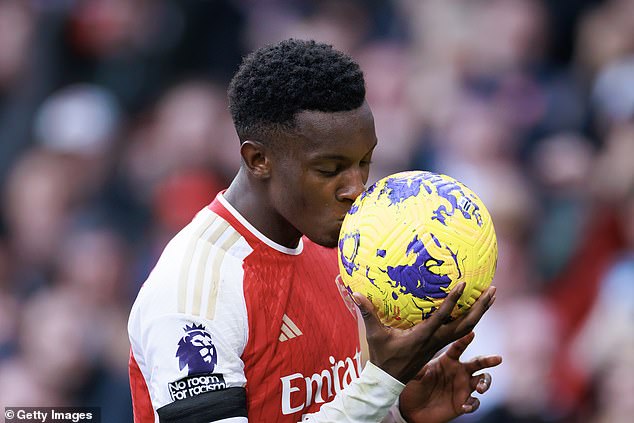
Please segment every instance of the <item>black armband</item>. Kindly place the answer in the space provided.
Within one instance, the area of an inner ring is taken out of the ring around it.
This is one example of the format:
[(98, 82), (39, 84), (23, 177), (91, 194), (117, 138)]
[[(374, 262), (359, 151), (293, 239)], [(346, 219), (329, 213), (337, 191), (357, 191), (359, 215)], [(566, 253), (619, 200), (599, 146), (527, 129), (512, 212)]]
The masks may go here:
[(246, 400), (246, 389), (241, 387), (232, 387), (223, 390), (208, 392), (181, 400), (176, 401), (157, 409), (157, 412), (161, 423), (196, 423), (211, 422), (233, 417), (247, 417)]

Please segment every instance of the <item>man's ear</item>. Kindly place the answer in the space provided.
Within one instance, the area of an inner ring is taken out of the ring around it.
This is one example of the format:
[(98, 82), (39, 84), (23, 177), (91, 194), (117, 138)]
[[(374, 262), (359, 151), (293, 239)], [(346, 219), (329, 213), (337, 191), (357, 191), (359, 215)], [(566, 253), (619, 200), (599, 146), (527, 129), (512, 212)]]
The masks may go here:
[(249, 140), (245, 140), (241, 145), (240, 152), (243, 160), (249, 172), (258, 179), (267, 179), (270, 175), (270, 168), (271, 162), (266, 147), (261, 142)]

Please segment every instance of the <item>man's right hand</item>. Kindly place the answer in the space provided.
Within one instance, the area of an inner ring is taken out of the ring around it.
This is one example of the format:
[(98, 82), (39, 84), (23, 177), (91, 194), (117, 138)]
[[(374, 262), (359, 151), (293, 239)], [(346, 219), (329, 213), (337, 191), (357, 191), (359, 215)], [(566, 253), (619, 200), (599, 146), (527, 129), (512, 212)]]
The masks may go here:
[(366, 334), (369, 350), (370, 361), (390, 375), (405, 384), (414, 378), (424, 365), (428, 363), (439, 351), (450, 343), (470, 333), (486, 311), (493, 304), (496, 287), (491, 287), (482, 294), (469, 310), (455, 320), (450, 321), (451, 313), (464, 290), (466, 284), (462, 282), (452, 289), (439, 308), (427, 319), (408, 329), (396, 329), (384, 326), (379, 320), (374, 306), (366, 297), (358, 293), (354, 293), (353, 297), (359, 307), (366, 329)]

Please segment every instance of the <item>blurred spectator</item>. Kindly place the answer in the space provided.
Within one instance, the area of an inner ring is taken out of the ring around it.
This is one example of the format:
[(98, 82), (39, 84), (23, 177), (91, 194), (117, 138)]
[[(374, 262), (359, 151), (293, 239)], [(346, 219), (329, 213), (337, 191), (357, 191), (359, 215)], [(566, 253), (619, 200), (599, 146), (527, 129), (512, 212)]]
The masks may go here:
[(15, 288), (12, 284), (12, 270), (11, 259), (8, 246), (4, 237), (0, 236), (0, 364), (4, 358), (11, 356), (14, 352), (15, 347), (15, 338), (17, 334), (17, 318), (19, 303), (16, 298), (14, 290)]
[(570, 355), (577, 371), (589, 379), (588, 388), (596, 394), (597, 408), (593, 412), (593, 421), (602, 423), (607, 422), (626, 421), (634, 412), (634, 406), (630, 399), (634, 393), (634, 385), (632, 378), (624, 376), (634, 373), (634, 335), (631, 330), (631, 326), (634, 321), (634, 249), (634, 188), (633, 178), (630, 192), (622, 207), (620, 215), (623, 224), (627, 248), (622, 254), (617, 255), (601, 281), (601, 286), (595, 303), (586, 322), (570, 347)]
[(4, 211), (8, 227), (8, 238), (12, 256), (17, 265), (12, 283), (15, 291), (26, 294), (47, 284), (47, 278), (51, 269), (53, 259), (63, 233), (67, 229), (68, 221), (76, 200), (78, 179), (74, 177), (64, 158), (43, 150), (31, 150), (16, 163), (9, 177), (4, 195)]
[(62, 153), (88, 155), (101, 154), (108, 149), (117, 132), (119, 110), (116, 100), (112, 94), (99, 86), (85, 84), (67, 87), (52, 95), (44, 101), (36, 116), (35, 125), (35, 138), (48, 149)]
[(174, 234), (190, 221), (194, 215), (209, 203), (209, 196), (216, 194), (226, 187), (220, 180), (211, 173), (200, 170), (175, 173), (162, 180), (156, 190), (153, 203), (158, 226), (164, 229), (166, 236)]
[(122, 237), (113, 229), (104, 224), (79, 222), (62, 242), (57, 261), (56, 271), (55, 290), (61, 296), (77, 302), (74, 312), (81, 314), (85, 330), (81, 337), (90, 372), (81, 382), (80, 399), (87, 405), (109, 404), (108, 410), (102, 410), (102, 418), (112, 421), (127, 418), (131, 405), (127, 395), (123, 395), (128, 386), (126, 361), (129, 351), (126, 326), (127, 300), (132, 294), (126, 281), (130, 280), (128, 250)]
[(366, 98), (372, 108), (378, 139), (386, 141), (378, 144), (373, 160), (369, 182), (373, 182), (385, 176), (408, 168), (416, 146), (418, 129), (412, 112), (410, 108), (407, 93), (407, 82), (411, 69), (407, 48), (401, 44), (394, 42), (375, 43), (369, 44), (357, 52), (356, 57), (364, 72), (367, 88)]
[(28, 47), (31, 41), (33, 33), (33, 21), (31, 12), (25, 2), (15, 1), (3, 1), (0, 6), (0, 92), (5, 92), (11, 88), (12, 84), (20, 80), (28, 63)]
[(606, 137), (603, 148), (595, 164), (590, 185), (591, 191), (600, 203), (618, 207), (618, 209), (631, 190), (634, 179), (634, 168), (631, 163), (634, 156), (634, 123), (626, 123), (612, 126)]
[(43, 39), (42, 35), (49, 35), (50, 25), (41, 21), (29, 1), (13, 0), (0, 1), (0, 182), (4, 181), (5, 175), (12, 162), (19, 153), (28, 144), (34, 110), (50, 88), (55, 72), (51, 67), (45, 50), (52, 47), (51, 39)]
[(531, 164), (535, 181), (539, 187), (541, 208), (540, 223), (534, 236), (536, 261), (542, 278), (547, 280), (560, 273), (571, 258), (577, 245), (581, 242), (581, 236), (588, 218), (590, 203), (590, 196), (587, 188), (591, 182), (591, 176), (595, 151), (589, 140), (576, 133), (560, 133), (539, 141), (532, 157)]
[(476, 422), (526, 422), (534, 423), (563, 421), (561, 412), (553, 407), (552, 398), (556, 396), (552, 382), (552, 375), (555, 353), (557, 349), (558, 330), (556, 316), (542, 300), (528, 296), (507, 301), (496, 314), (500, 320), (501, 332), (495, 335), (502, 337), (502, 353), (505, 358), (505, 368), (500, 371), (506, 374), (506, 389), (502, 400), (497, 407), (479, 416), (474, 416)]
[(629, 0), (608, 0), (582, 17), (579, 27), (575, 53), (579, 68), (587, 77), (592, 77), (606, 65), (632, 52), (634, 48), (634, 3)]
[(626, 122), (634, 117), (634, 54), (608, 64), (598, 72), (592, 91), (592, 105), (596, 110), (596, 120), (597, 129), (604, 135), (606, 130), (608, 130), (612, 124)]
[(71, 11), (66, 23), (64, 45), (64, 56), (65, 77), (81, 81), (90, 80), (111, 90), (125, 107), (136, 108), (143, 106), (158, 92), (167, 80), (166, 67), (169, 63), (171, 49), (177, 44), (183, 35), (184, 25), (182, 11), (171, 2), (139, 0), (131, 2), (123, 0), (88, 0), (77, 3)]
[(83, 202), (91, 201), (103, 187), (107, 178), (113, 145), (118, 134), (120, 109), (114, 95), (97, 85), (79, 84), (64, 88), (48, 97), (36, 112), (34, 124), (34, 135), (37, 142), (45, 149), (64, 158), (66, 167), (77, 184), (77, 194)]
[(237, 170), (239, 142), (232, 126), (226, 103), (224, 92), (214, 85), (196, 81), (190, 81), (174, 87), (163, 95), (154, 109), (152, 115), (135, 130), (126, 152), (126, 172), (130, 179), (135, 190), (144, 198), (149, 199), (160, 180), (176, 172), (191, 168), (207, 168), (218, 175), (221, 180), (226, 181)]

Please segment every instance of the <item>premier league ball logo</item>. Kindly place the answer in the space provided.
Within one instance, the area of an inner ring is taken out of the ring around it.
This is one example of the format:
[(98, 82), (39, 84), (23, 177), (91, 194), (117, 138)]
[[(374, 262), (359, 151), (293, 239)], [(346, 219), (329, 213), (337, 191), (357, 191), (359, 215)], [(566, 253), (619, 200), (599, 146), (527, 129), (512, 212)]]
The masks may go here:
[(191, 324), (184, 327), (185, 334), (179, 342), (176, 356), (179, 360), (179, 369), (182, 370), (187, 366), (189, 375), (214, 372), (213, 371), (217, 362), (217, 354), (215, 346), (213, 345), (211, 336), (203, 325)]

